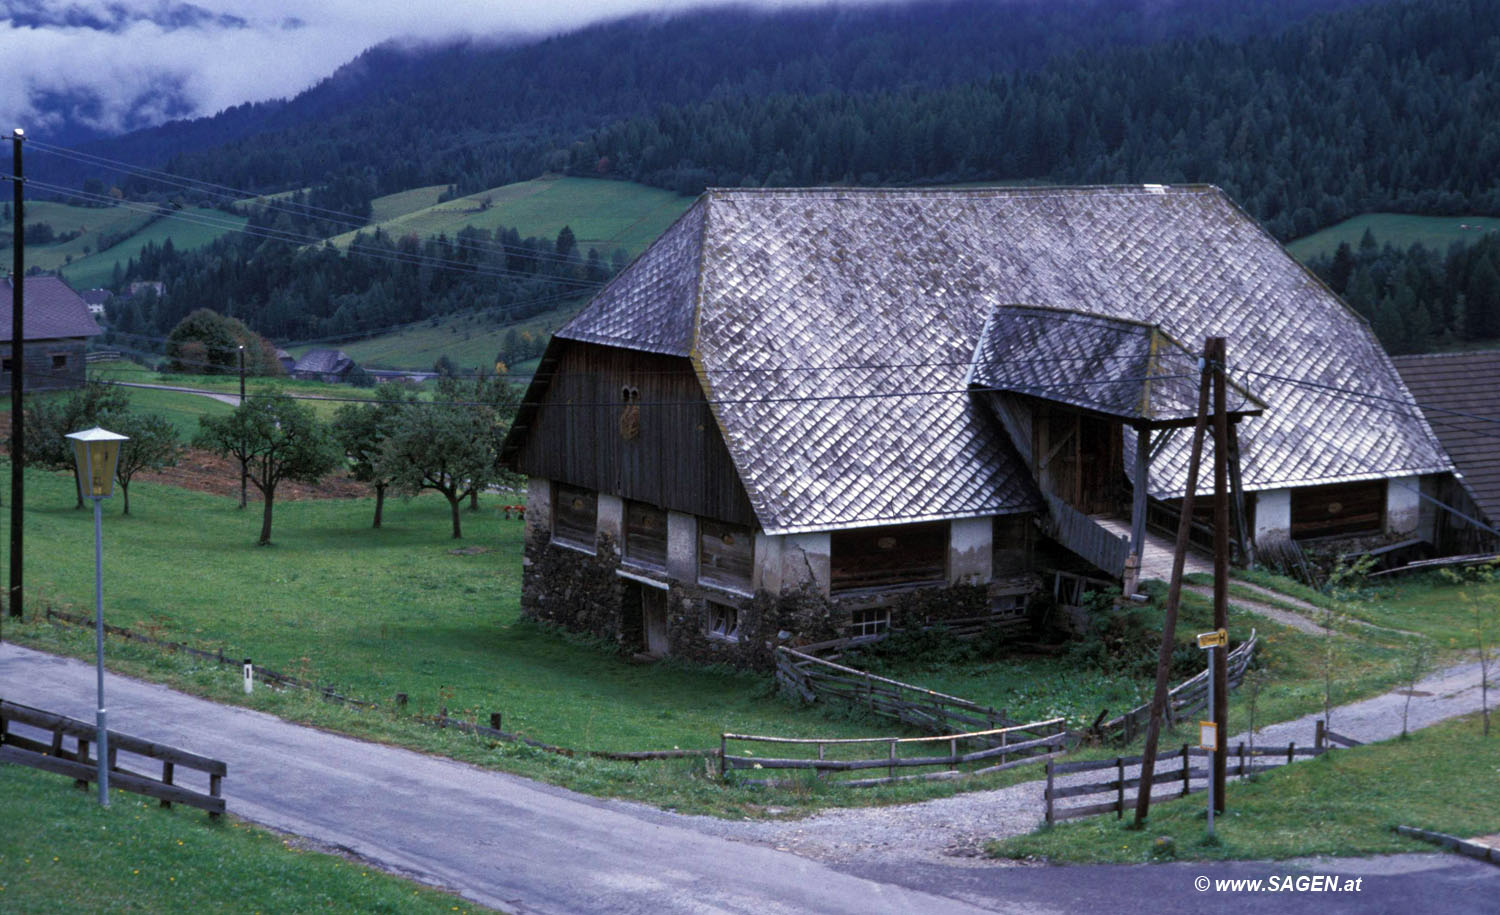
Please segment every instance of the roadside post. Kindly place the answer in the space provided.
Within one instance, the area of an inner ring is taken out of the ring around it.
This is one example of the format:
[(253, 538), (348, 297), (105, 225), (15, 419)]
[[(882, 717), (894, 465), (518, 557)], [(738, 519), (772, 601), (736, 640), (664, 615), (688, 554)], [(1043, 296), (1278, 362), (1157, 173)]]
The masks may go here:
[[(1227, 629), (1222, 628), (1209, 632), (1197, 634), (1198, 647), (1206, 651), (1208, 660), (1208, 706), (1211, 715), (1214, 707), (1215, 693), (1215, 686), (1213, 674), (1214, 658), (1214, 650), (1226, 647), (1228, 642)], [(1200, 720), (1200, 748), (1217, 753), (1222, 738), (1218, 731), (1218, 724), (1212, 720)], [(1216, 801), (1215, 793), (1215, 781), (1211, 773), (1208, 781), (1207, 828), (1209, 836), (1213, 836)]]

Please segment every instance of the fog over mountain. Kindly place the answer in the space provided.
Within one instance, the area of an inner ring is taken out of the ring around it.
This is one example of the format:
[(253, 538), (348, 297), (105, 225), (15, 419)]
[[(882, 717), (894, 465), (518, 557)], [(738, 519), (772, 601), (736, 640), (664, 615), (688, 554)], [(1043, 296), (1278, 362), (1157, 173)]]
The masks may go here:
[[(702, 0), (582, 0), (563, 4), (541, 0), (446, 0), (442, 3), (414, 3), (406, 0), (202, 0), (197, 3), (145, 0), (0, 0), (0, 126), (18, 125), (62, 143), (151, 126), (170, 119), (212, 114), (234, 104), (292, 96), (323, 78), (367, 48), (388, 41), (418, 44), (468, 36), (502, 40), (541, 36), (609, 17), (723, 4)], [(815, 5), (794, 0), (758, 0), (754, 5), (769, 8)]]

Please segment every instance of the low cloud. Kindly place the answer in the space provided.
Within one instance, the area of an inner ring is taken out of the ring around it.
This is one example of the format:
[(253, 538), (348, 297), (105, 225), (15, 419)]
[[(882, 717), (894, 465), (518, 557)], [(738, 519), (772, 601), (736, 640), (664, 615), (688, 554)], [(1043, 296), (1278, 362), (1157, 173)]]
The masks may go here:
[[(134, 129), (175, 117), (207, 115), (243, 102), (288, 97), (312, 85), (367, 48), (391, 39), (425, 42), (465, 37), (497, 38), (551, 34), (591, 22), (642, 12), (673, 12), (712, 4), (715, 0), (587, 0), (569, 5), (545, 0), (513, 0), (499, 5), (489, 0), (449, 0), (440, 4), (393, 0), (203, 0), (194, 4), (161, 0), (77, 0), (60, 4), (46, 0), (0, 0), (0, 129), (19, 125), (40, 136), (69, 122), (108, 132)], [(817, 5), (818, 0), (768, 0), (757, 5), (772, 7)]]

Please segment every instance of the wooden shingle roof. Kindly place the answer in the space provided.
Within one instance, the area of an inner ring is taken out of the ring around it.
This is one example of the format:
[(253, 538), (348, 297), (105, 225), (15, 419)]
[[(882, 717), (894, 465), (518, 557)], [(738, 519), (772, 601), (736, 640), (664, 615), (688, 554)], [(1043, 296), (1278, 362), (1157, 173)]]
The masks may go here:
[(1476, 502), (1491, 522), (1500, 521), (1500, 351), (1394, 357), (1393, 362), (1465, 482)]
[[(1227, 336), (1231, 370), (1271, 406), (1241, 427), (1245, 487), (1251, 490), (1448, 471), (1452, 467), (1418, 412), (1394, 413), (1363, 394), (1409, 404), (1411, 398), (1367, 325), (1215, 187), (710, 190), (653, 246), (608, 285), (557, 337), (691, 357), (757, 515), (771, 534), (1003, 513), (1032, 509), (1035, 491), (1003, 431), (967, 393), (966, 379), (987, 320), (997, 307), (1024, 303), (1150, 324), (1196, 348), (1206, 336)], [(1150, 489), (1158, 498), (1180, 495), (1185, 484), (1188, 436), (1176, 436), (1153, 463)]]
[[(23, 282), (24, 306), (24, 340), (85, 338), (101, 334), (102, 330), (92, 317), (83, 298), (59, 277), (40, 275), (26, 277)], [(0, 342), (12, 341), (13, 301), (13, 279), (7, 276), (0, 287)]]

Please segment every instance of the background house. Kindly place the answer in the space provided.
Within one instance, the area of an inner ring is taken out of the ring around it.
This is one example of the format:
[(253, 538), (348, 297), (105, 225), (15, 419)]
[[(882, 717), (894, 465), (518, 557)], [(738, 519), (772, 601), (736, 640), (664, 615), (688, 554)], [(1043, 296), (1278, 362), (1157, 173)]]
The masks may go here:
[(316, 380), (331, 383), (343, 383), (356, 365), (350, 356), (340, 350), (314, 349), (307, 352), (294, 363), (290, 373), (294, 378), (306, 380)]
[(658, 652), (762, 664), (776, 641), (876, 634), (893, 625), (1015, 617), (1032, 601), (1074, 603), (1086, 582), (1118, 580), (1131, 546), (1102, 515), (1170, 514), (1185, 486), (1190, 435), (1182, 434), (1203, 338), (1228, 338), (1246, 539), (1405, 537), (1437, 523), (1418, 497), (1451, 477), (1452, 466), (1418, 411), (1383, 408), (1412, 399), (1368, 327), (1214, 187), (711, 191), (552, 339), (506, 443), (506, 460), (531, 479), (523, 605), (528, 613)]
[[(37, 275), (24, 278), (24, 391), (37, 391), (67, 389), (81, 386), (85, 380), (85, 347), (88, 339), (102, 332), (82, 298), (58, 276)], [(0, 391), (8, 392), (11, 388), (14, 279), (7, 277), (0, 289), (0, 342), (3, 346), (3, 366), (0, 370)]]

